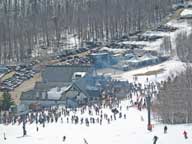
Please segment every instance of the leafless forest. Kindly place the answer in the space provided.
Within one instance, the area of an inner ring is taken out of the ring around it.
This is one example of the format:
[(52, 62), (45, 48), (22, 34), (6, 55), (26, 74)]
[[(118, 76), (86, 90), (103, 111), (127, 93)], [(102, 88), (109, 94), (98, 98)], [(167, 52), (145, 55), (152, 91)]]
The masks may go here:
[(114, 39), (137, 31), (141, 31), (148, 28), (151, 28), (159, 24), (164, 17), (170, 12), (172, 4), (177, 2), (180, 0), (0, 0), (0, 64), (18, 63), (23, 61), (32, 57), (32, 52), (40, 48), (45, 48), (52, 46), (55, 50), (59, 49), (62, 41), (66, 39), (69, 34), (77, 36), (80, 42), (87, 40), (101, 41)]
[(192, 107), (192, 103), (191, 99), (192, 99), (191, 95), (192, 91), (192, 78), (191, 80), (192, 74), (192, 69), (189, 67), (187, 67), (187, 70), (172, 80), (170, 79), (169, 81), (165, 82), (163, 87), (160, 89), (160, 93), (158, 97), (158, 115), (159, 113), (162, 119), (164, 121), (162, 122), (174, 124), (177, 123), (191, 123), (192, 121), (192, 110), (191, 112)]
[(192, 106), (192, 69), (191, 65), (192, 57), (192, 48), (191, 50), (192, 35), (188, 36), (188, 37), (183, 34), (179, 35), (181, 36), (178, 36), (176, 41), (177, 53), (178, 57), (181, 61), (186, 62), (186, 70), (182, 72), (182, 73), (175, 77), (175, 76), (170, 77), (168, 81), (164, 83), (160, 89), (160, 90), (157, 103), (158, 107), (158, 113), (161, 117), (163, 121), (162, 122), (175, 124), (176, 123), (191, 123), (192, 121), (192, 110), (191, 112)]

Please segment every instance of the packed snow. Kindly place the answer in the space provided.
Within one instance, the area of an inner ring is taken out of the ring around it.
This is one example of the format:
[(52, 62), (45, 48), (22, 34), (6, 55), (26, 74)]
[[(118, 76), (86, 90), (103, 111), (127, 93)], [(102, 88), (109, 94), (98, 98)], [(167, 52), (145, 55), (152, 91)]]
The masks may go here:
[[(168, 129), (167, 133), (164, 135), (163, 129), (165, 125), (152, 121), (153, 128), (151, 132), (147, 130), (147, 112), (144, 108), (140, 111), (135, 107), (131, 107), (127, 109), (126, 107), (130, 102), (126, 100), (119, 105), (122, 106), (122, 113), (126, 114), (127, 118), (118, 118), (112, 121), (108, 124), (105, 120), (102, 125), (97, 123), (87, 126), (84, 124), (77, 124), (67, 123), (65, 119), (62, 124), (61, 119), (57, 122), (49, 123), (45, 123), (45, 127), (39, 124), (38, 125), (39, 130), (36, 132), (36, 124), (31, 124), (27, 123), (26, 127), (27, 135), (23, 137), (22, 132), (22, 124), (18, 125), (19, 124), (13, 125), (0, 125), (0, 142), (4, 144), (57, 144), (85, 144), (84, 139), (90, 144), (125, 144), (129, 143), (138, 144), (148, 144), (153, 143), (153, 138), (155, 135), (158, 137), (157, 144), (166, 144), (170, 143), (179, 144), (188, 144), (192, 143), (191, 130), (192, 126), (188, 125), (167, 125)], [(103, 108), (103, 113), (110, 115), (111, 111), (107, 108)], [(189, 138), (187, 139), (184, 138), (183, 133), (184, 129), (188, 134)], [(88, 117), (88, 114), (81, 115), (80, 112), (75, 113), (80, 117)], [(66, 136), (66, 139), (63, 143), (63, 136)], [(3, 139), (4, 132), (5, 134), (6, 140)]]

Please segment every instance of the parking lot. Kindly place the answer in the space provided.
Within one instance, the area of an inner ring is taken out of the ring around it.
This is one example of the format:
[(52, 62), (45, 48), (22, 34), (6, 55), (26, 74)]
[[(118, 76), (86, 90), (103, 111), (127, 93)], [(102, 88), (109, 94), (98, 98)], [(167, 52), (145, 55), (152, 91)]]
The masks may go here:
[(28, 80), (33, 77), (36, 72), (33, 70), (32, 66), (27, 66), (24, 65), (20, 66), (14, 67), (16, 68), (11, 70), (13, 71), (9, 72), (13, 74), (11, 76), (6, 78), (4, 77), (3, 76), (2, 80), (0, 87), (0, 90), (3, 91), (11, 91), (13, 90), (20, 85), (26, 80)]

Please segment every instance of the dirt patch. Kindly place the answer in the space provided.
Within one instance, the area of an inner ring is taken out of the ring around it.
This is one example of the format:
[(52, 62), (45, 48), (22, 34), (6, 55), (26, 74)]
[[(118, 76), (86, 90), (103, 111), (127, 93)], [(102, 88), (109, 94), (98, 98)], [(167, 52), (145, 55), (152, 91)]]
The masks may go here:
[(14, 100), (17, 105), (20, 101), (20, 97), (23, 91), (24, 92), (28, 91), (34, 88), (36, 82), (41, 81), (41, 75), (42, 74), (38, 73), (34, 75), (34, 77), (28, 80), (23, 83), (13, 91), (11, 92), (10, 92), (12, 97)]
[(13, 76), (15, 73), (15, 71), (12, 71), (4, 75), (1, 79), (1, 81), (3, 81), (12, 77), (13, 77)]
[(156, 75), (161, 73), (165, 71), (165, 69), (160, 69), (156, 70), (150, 71), (147, 72), (134, 75), (135, 76), (145, 76)]

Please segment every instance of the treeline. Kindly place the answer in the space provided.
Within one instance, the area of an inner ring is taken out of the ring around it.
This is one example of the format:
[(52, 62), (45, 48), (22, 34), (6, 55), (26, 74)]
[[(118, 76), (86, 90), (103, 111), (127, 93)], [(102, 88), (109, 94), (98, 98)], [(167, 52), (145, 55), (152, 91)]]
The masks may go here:
[(173, 79), (170, 78), (166, 83), (165, 81), (163, 87), (161, 87), (160, 92), (158, 96), (157, 103), (156, 102), (158, 109), (158, 115), (163, 119), (161, 120), (165, 123), (173, 124), (184, 123), (191, 123), (192, 121), (192, 110), (191, 112), (192, 106), (192, 94), (191, 96), (192, 90), (192, 78), (191, 80), (192, 74), (192, 69), (191, 67), (187, 67), (186, 71), (182, 73), (178, 76)]
[(168, 81), (163, 82), (162, 86), (159, 91), (159, 92), (155, 106), (157, 106), (158, 110), (158, 114), (161, 118), (164, 123), (176, 124), (177, 123), (191, 123), (192, 121), (192, 64), (191, 66), (192, 58), (192, 51), (191, 47), (192, 41), (192, 34), (191, 34), (187, 36), (186, 33), (182, 33), (176, 37), (176, 51), (178, 58), (182, 61), (186, 63), (185, 67), (186, 69), (180, 74), (175, 77), (176, 76), (171, 76), (168, 80)]
[(0, 3), (0, 63), (22, 62), (27, 59), (31, 58), (34, 51), (38, 52), (40, 48), (54, 47), (55, 51), (59, 49), (63, 40), (65, 40), (69, 34), (77, 36), (79, 42), (86, 40), (109, 40), (120, 37), (124, 35), (152, 27), (160, 23), (163, 18), (170, 12), (172, 4), (177, 2), (180, 0), (1, 0)]
[[(192, 42), (192, 34), (188, 35), (185, 34), (187, 33), (181, 33), (181, 34), (177, 36), (176, 43), (176, 52), (179, 59), (184, 62), (192, 62), (192, 46), (191, 48)], [(192, 24), (191, 22), (190, 24)]]

